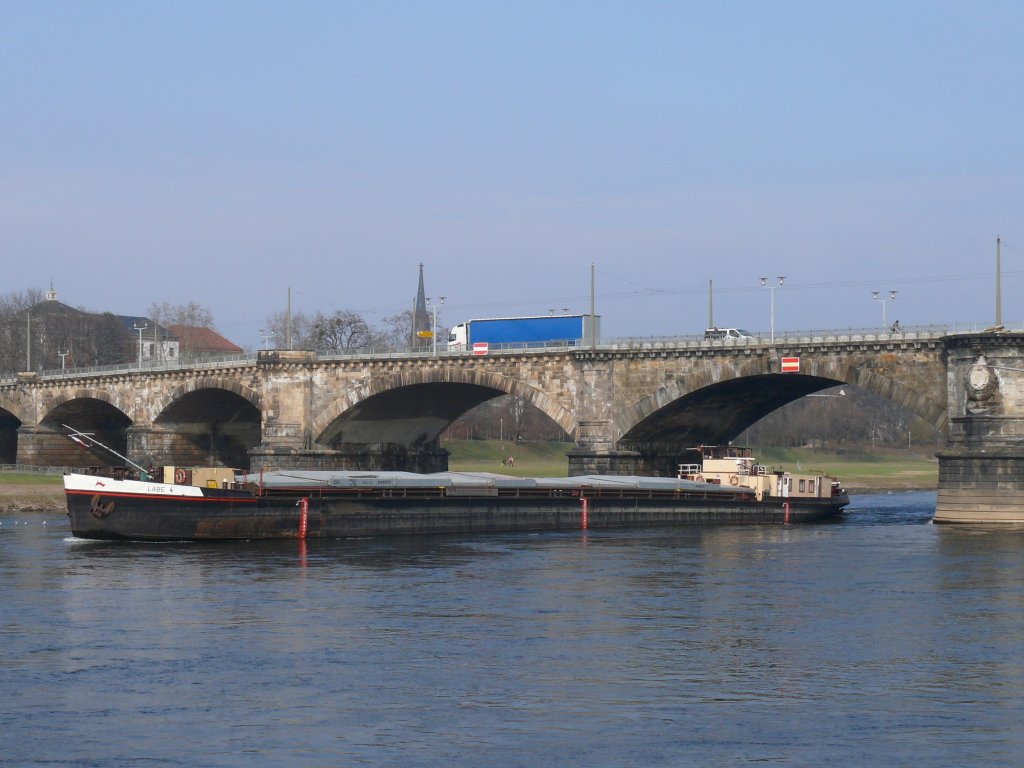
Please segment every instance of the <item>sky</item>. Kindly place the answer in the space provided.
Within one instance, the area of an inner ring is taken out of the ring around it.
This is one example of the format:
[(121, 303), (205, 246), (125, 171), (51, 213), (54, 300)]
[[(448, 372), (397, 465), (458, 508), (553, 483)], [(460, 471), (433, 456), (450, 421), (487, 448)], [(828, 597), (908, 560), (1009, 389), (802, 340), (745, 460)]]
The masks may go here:
[[(227, 338), (254, 350), (271, 315), (291, 307), (307, 314), (353, 309), (373, 324), (411, 308), (422, 262), (427, 296), (446, 298), (438, 320), (449, 325), (473, 318), (590, 311), (591, 286), (604, 337), (657, 337), (700, 333), (707, 324), (768, 331), (879, 327), (883, 323), (985, 327), (995, 321), (996, 238), (1001, 236), (1002, 320), (1008, 327), (1024, 325), (1024, 4), (1017, 2), (808, 2), (394, 1), (0, 2), (0, 240), (4, 294), (53, 285), (61, 301), (87, 310), (142, 315), (156, 303), (203, 305)], [(785, 285), (768, 292), (758, 278), (783, 275)]]

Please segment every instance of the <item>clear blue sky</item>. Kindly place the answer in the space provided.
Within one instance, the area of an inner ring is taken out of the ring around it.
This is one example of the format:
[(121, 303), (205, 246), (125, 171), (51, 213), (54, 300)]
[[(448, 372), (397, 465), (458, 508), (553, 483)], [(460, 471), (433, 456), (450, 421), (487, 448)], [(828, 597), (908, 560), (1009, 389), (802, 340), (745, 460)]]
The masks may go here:
[(1024, 323), (1024, 4), (1017, 2), (364, 2), (0, 2), (0, 68), (4, 106), (0, 126), (0, 221), (5, 293), (54, 283), (63, 302), (91, 309), (141, 315), (153, 302), (197, 302), (211, 309), (222, 332), (243, 346), (258, 347), (265, 318), (285, 306), (290, 285), (296, 310), (355, 309), (374, 322), (410, 307), (423, 261), (428, 295), (446, 295), (443, 321), (589, 308), (590, 264), (596, 264), (598, 309), (608, 336), (698, 333), (707, 322), (707, 280), (715, 281), (715, 323), (767, 330), (770, 298), (756, 278), (786, 274), (787, 284), (775, 294), (777, 329), (878, 326), (882, 313), (870, 290), (899, 291), (886, 315), (905, 324), (991, 322), (994, 317), (995, 236), (1003, 235), (1004, 322)]

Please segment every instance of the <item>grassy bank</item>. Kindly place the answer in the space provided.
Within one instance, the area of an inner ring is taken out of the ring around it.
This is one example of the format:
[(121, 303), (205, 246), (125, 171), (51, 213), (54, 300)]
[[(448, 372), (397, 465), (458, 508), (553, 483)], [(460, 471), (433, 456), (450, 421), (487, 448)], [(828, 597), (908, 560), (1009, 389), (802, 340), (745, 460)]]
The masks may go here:
[[(446, 441), (442, 446), (450, 451), (449, 467), (452, 471), (475, 472), (494, 472), (518, 476), (547, 477), (566, 477), (568, 467), (567, 452), (575, 445), (571, 443), (527, 443), (515, 444), (508, 441), (488, 440)], [(512, 467), (502, 466), (502, 459), (510, 456), (515, 460)]]
[(21, 487), (51, 487), (57, 490), (62, 490), (63, 484), (62, 475), (54, 475), (39, 473), (30, 473), (2, 471), (0, 474), (0, 486)]
[[(850, 490), (886, 490), (933, 489), (937, 486), (938, 466), (935, 457), (898, 451), (830, 453), (812, 449), (768, 449), (754, 453), (762, 463), (794, 471), (817, 471), (838, 477)], [(443, 444), (451, 452), (449, 464), (452, 471), (483, 471), (525, 476), (557, 477), (566, 475), (568, 466), (566, 454), (574, 445), (570, 443), (525, 443), (517, 445), (507, 442), (481, 440), (477, 441), (451, 441)], [(512, 469), (501, 465), (502, 458), (510, 455), (516, 460)]]
[(757, 455), (763, 463), (792, 471), (803, 470), (813, 470), (838, 477), (849, 490), (866, 489), (889, 490), (932, 489), (937, 488), (938, 476), (938, 461), (934, 456), (892, 450), (830, 453), (812, 449), (766, 449)]
[[(850, 490), (886, 490), (933, 489), (937, 486), (938, 470), (937, 460), (932, 456), (893, 451), (833, 453), (804, 448), (800, 449), (765, 449), (754, 453), (762, 463), (795, 471), (817, 471), (838, 477)], [(530, 443), (516, 444), (494, 440), (446, 441), (443, 446), (450, 451), (450, 469), (454, 471), (479, 472), (493, 472), (519, 476), (559, 477), (567, 475), (568, 466), (567, 452), (573, 447), (572, 443)], [(62, 481), (61, 476), (0, 471), (0, 495), (62, 495)], [(502, 466), (502, 459), (510, 456), (515, 460), (512, 467)]]

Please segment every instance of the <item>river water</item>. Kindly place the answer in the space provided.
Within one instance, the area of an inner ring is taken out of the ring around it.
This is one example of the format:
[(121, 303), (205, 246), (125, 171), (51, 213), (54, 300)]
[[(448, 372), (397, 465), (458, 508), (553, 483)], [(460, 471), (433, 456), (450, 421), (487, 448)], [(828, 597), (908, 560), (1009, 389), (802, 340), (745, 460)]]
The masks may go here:
[(0, 766), (731, 766), (739, 764), (972, 766), (1024, 764), (1024, 531), (930, 525), (934, 493), (856, 496), (843, 522), (801, 526), (750, 526), (301, 542), (139, 545), (85, 542), (71, 538), (65, 517), (29, 512), (0, 516)]

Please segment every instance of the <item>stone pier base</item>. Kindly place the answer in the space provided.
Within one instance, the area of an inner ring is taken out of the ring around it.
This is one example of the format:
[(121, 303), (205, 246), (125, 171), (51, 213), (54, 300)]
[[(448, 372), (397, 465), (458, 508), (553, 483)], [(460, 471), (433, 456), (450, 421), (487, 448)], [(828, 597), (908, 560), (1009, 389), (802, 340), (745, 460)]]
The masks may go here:
[(389, 444), (372, 445), (353, 445), (334, 450), (299, 449), (286, 447), (260, 445), (249, 451), (250, 471), (292, 469), (317, 470), (394, 471), (424, 473), (442, 472), (448, 469), (449, 451), (436, 446), (413, 448)]
[(657, 456), (629, 450), (613, 450), (579, 447), (568, 451), (568, 476), (575, 476), (596, 474), (628, 476), (636, 475), (645, 476), (672, 477), (676, 476), (680, 459), (675, 453), (669, 456)]
[(1024, 523), (1024, 449), (992, 448), (988, 449), (950, 449), (939, 453), (939, 482), (934, 523)]

